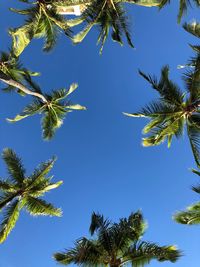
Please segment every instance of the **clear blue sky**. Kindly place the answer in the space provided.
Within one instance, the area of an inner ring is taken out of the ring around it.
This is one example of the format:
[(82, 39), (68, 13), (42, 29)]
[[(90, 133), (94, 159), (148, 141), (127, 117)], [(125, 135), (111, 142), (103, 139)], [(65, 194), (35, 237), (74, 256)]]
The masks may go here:
[[(160, 263), (153, 261), (149, 266), (155, 266), (168, 267), (172, 266), (183, 267), (199, 267), (200, 231), (200, 226), (185, 226), (175, 223), (171, 218), (173, 213), (198, 200), (198, 196), (190, 190), (190, 186), (198, 182), (198, 178), (188, 170), (195, 165), (186, 135), (179, 141), (174, 140), (171, 149), (167, 149), (166, 143), (160, 147), (146, 148), (141, 147), (141, 131), (146, 121), (142, 119), (134, 119), (123, 116), (122, 111), (135, 112), (143, 105), (157, 96), (144, 80), (136, 74), (138, 68), (148, 73), (159, 75), (160, 68), (165, 64), (169, 64), (171, 69), (171, 77), (182, 85), (180, 78), (181, 71), (177, 69), (177, 64), (184, 64), (193, 53), (187, 43), (199, 44), (199, 40), (192, 37), (176, 24), (176, 17), (178, 10), (178, 5), (174, 2), (159, 13), (156, 8), (146, 8), (134, 6), (129, 6), (132, 23), (132, 36), (136, 49), (132, 49), (127, 46), (121, 47), (109, 40), (105, 46), (103, 55), (99, 56), (96, 44), (97, 33), (94, 28), (82, 44), (75, 46), (62, 34), (56, 47), (49, 55), (41, 52), (42, 40), (34, 40), (22, 55), (21, 60), (26, 67), (43, 74), (37, 80), (45, 91), (57, 88), (67, 87), (73, 82), (79, 82), (79, 88), (71, 98), (73, 102), (87, 106), (88, 110), (73, 112), (66, 119), (64, 124), (51, 142), (42, 142), (39, 117), (34, 117), (15, 124), (9, 124), (5, 121), (5, 117), (13, 117), (17, 112), (21, 111), (23, 106), (31, 100), (29, 97), (23, 98), (17, 95), (1, 94), (0, 122), (0, 150), (8, 146), (13, 149), (23, 158), (28, 174), (39, 163), (48, 159), (53, 155), (57, 155), (58, 159), (52, 172), (55, 176), (55, 181), (61, 179), (65, 182), (63, 186), (46, 195), (46, 199), (55, 203), (58, 207), (62, 207), (64, 214), (62, 218), (54, 218), (42, 217), (34, 218), (23, 212), (15, 228), (4, 244), (0, 246), (0, 267), (54, 267), (58, 265), (50, 258), (54, 252), (70, 247), (76, 239), (84, 235), (87, 236), (92, 211), (98, 211), (113, 220), (128, 216), (133, 210), (142, 209), (144, 216), (148, 222), (149, 227), (145, 235), (144, 240), (156, 242), (161, 245), (177, 244), (180, 249), (184, 251), (184, 255), (175, 265), (168, 262)], [(13, 0), (5, 1), (0, 3), (0, 50), (7, 50), (11, 41), (7, 34), (8, 27), (19, 26), (25, 17), (8, 12), (8, 7), (26, 6)], [(183, 21), (190, 21), (195, 18), (199, 19), (198, 10), (190, 9)], [(1, 159), (0, 163), (1, 177), (6, 177), (5, 165)]]

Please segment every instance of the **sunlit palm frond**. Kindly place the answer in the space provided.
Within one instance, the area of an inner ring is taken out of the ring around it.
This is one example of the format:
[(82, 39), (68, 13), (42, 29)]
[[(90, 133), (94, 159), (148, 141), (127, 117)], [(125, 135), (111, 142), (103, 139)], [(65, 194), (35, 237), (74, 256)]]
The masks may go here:
[(165, 261), (167, 260), (172, 262), (176, 262), (177, 260), (181, 255), (180, 250), (179, 252), (175, 246), (158, 246), (157, 244), (148, 242), (140, 241), (131, 246), (131, 248), (125, 253), (125, 257), (124, 258), (126, 262), (131, 261), (132, 265), (132, 266), (136, 267), (143, 266), (150, 263), (150, 261), (155, 259), (159, 261)]
[(52, 216), (56, 216), (60, 217), (62, 214), (62, 213), (61, 209), (57, 208), (56, 208), (51, 204), (46, 202), (45, 200), (29, 196), (28, 196), (26, 197), (25, 198), (25, 207), (30, 214), (34, 216)]
[(186, 211), (177, 212), (173, 217), (178, 223), (191, 225), (200, 224), (200, 202), (197, 203), (187, 208)]
[(19, 14), (26, 15), (27, 17), (24, 25), (18, 28), (9, 30), (13, 40), (13, 52), (16, 56), (20, 55), (33, 38), (44, 38), (45, 42), (44, 43), (43, 50), (47, 52), (51, 50), (55, 46), (60, 31), (62, 30), (69, 37), (71, 32), (67, 23), (66, 19), (58, 14), (57, 13), (53, 3), (44, 1), (44, 2), (35, 2), (28, 3), (32, 6), (24, 10), (17, 10), (12, 8), (11, 10)]
[(12, 230), (14, 227), (19, 216), (20, 209), (22, 208), (22, 205), (19, 200), (15, 200), (7, 207), (6, 208), (4, 212), (3, 220), (0, 225), (0, 243), (4, 242), (9, 234)]

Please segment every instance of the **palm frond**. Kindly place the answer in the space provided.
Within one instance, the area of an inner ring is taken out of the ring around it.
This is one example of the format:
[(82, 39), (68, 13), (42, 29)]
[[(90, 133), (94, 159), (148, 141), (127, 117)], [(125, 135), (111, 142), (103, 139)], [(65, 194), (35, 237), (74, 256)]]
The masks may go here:
[(99, 247), (98, 243), (92, 240), (88, 240), (88, 239), (83, 237), (75, 242), (74, 248), (66, 250), (65, 252), (59, 252), (54, 254), (54, 258), (57, 262), (61, 264), (66, 265), (73, 263), (78, 264), (76, 265), (91, 266), (102, 266), (102, 248)]
[(7, 237), (14, 227), (19, 216), (19, 214), (21, 207), (21, 203), (18, 201), (20, 200), (16, 200), (8, 206), (5, 210), (4, 214), (4, 218), (0, 225), (0, 243), (3, 243), (6, 239)]
[(173, 218), (174, 218), (175, 221), (182, 224), (186, 224), (191, 225), (200, 224), (200, 204), (199, 202), (195, 204), (189, 207), (188, 207), (186, 211), (181, 211), (176, 213)]
[(164, 66), (161, 71), (161, 76), (159, 81), (156, 80), (158, 79), (154, 76), (147, 75), (143, 73), (143, 72), (139, 70), (139, 74), (151, 84), (152, 88), (156, 90), (160, 95), (164, 101), (167, 101), (167, 103), (175, 104), (175, 105), (179, 106), (181, 105), (183, 101), (184, 95), (181, 91), (179, 87), (173, 82), (169, 79), (169, 68), (168, 66)]
[(197, 37), (200, 38), (200, 24), (198, 22), (194, 21), (193, 23), (185, 23), (183, 24), (183, 28), (188, 32)]
[(44, 200), (42, 199), (36, 198), (29, 196), (28, 195), (25, 199), (25, 207), (30, 214), (34, 216), (42, 216), (40, 215), (47, 216), (58, 216), (58, 217), (62, 216), (62, 212), (61, 209), (57, 208), (55, 208), (52, 204), (48, 203)]
[(8, 173), (10, 174), (10, 178), (15, 182), (18, 184), (21, 184), (25, 178), (25, 170), (22, 164), (21, 160), (12, 149), (11, 149), (8, 148), (3, 150), (2, 157), (5, 162), (7, 166)]
[(195, 125), (190, 122), (192, 122), (190, 119), (189, 123), (191, 124), (187, 124), (187, 130), (188, 136), (190, 143), (194, 158), (197, 165), (198, 167), (200, 163), (200, 153), (199, 155), (200, 147), (200, 140), (199, 136), (200, 128), (197, 128), (196, 125)]
[(136, 243), (129, 249), (125, 255), (125, 260), (127, 261), (131, 261), (132, 265), (132, 266), (136, 267), (143, 266), (149, 263), (150, 263), (151, 260), (155, 259), (159, 261), (167, 261), (176, 262), (181, 255), (181, 252), (174, 246), (158, 246), (157, 244), (148, 242), (141, 241), (141, 242)]

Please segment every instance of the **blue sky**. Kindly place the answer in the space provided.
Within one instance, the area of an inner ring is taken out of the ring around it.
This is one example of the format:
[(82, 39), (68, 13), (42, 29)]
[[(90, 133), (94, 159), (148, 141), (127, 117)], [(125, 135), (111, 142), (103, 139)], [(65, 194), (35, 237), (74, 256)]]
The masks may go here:
[[(187, 43), (198, 44), (199, 40), (189, 35), (176, 22), (178, 6), (175, 2), (158, 13), (157, 8), (146, 8), (134, 6), (128, 6), (132, 22), (131, 30), (135, 49), (130, 49), (127, 44), (122, 47), (108, 39), (105, 45), (103, 55), (99, 56), (96, 44), (97, 32), (94, 28), (82, 44), (75, 46), (64, 35), (60, 36), (58, 44), (50, 54), (41, 52), (42, 40), (34, 40), (22, 55), (21, 60), (27, 68), (43, 73), (37, 80), (45, 92), (56, 88), (67, 87), (73, 82), (79, 82), (79, 87), (71, 97), (73, 103), (78, 103), (86, 106), (87, 110), (70, 113), (62, 127), (51, 142), (44, 142), (41, 138), (40, 120), (39, 116), (22, 121), (17, 124), (8, 124), (4, 118), (12, 117), (22, 110), (23, 106), (31, 100), (29, 97), (23, 98), (17, 95), (1, 94), (0, 150), (6, 147), (14, 149), (22, 158), (28, 174), (39, 163), (48, 159), (53, 155), (57, 155), (58, 159), (52, 172), (56, 181), (63, 179), (64, 185), (48, 194), (45, 198), (63, 209), (63, 218), (38, 217), (34, 218), (23, 212), (15, 228), (4, 244), (0, 246), (0, 267), (53, 267), (58, 265), (50, 258), (54, 252), (70, 247), (76, 239), (84, 235), (87, 236), (92, 211), (98, 211), (114, 221), (127, 216), (133, 211), (141, 209), (149, 226), (143, 240), (155, 242), (161, 245), (176, 244), (185, 254), (175, 265), (168, 262), (160, 263), (153, 261), (149, 266), (199, 267), (199, 252), (200, 242), (198, 237), (199, 227), (178, 225), (171, 218), (173, 213), (198, 200), (198, 196), (190, 190), (191, 185), (197, 183), (199, 178), (188, 170), (195, 165), (186, 135), (179, 141), (174, 140), (170, 149), (164, 144), (158, 147), (146, 148), (141, 147), (141, 132), (146, 120), (129, 118), (122, 115), (123, 111), (134, 112), (157, 96), (144, 80), (137, 73), (138, 68), (148, 73), (159, 75), (161, 66), (168, 64), (171, 70), (170, 76), (182, 86), (181, 71), (177, 69), (177, 65), (185, 63), (193, 53)], [(7, 34), (8, 28), (19, 26), (25, 18), (8, 11), (8, 7), (26, 6), (15, 1), (1, 1), (0, 32), (1, 39), (0, 50), (7, 50), (11, 41)], [(191, 21), (195, 18), (199, 19), (198, 10), (190, 9), (183, 21)], [(0, 160), (1, 177), (6, 177), (5, 164)]]

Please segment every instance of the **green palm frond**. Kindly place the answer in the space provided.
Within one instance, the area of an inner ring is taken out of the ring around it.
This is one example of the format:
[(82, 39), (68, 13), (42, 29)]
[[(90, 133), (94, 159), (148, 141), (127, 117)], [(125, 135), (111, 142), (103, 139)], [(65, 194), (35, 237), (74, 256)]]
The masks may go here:
[(0, 225), (0, 243), (4, 242), (9, 234), (12, 230), (14, 227), (19, 216), (20, 209), (22, 208), (20, 203), (19, 200), (16, 200), (8, 206), (5, 210), (4, 214), (4, 218)]
[(7, 166), (8, 173), (10, 174), (10, 178), (16, 183), (19, 184), (23, 183), (23, 182), (25, 178), (25, 170), (22, 164), (21, 159), (17, 156), (13, 150), (9, 149), (4, 149), (3, 154), (2, 152), (2, 157), (5, 162)]
[(198, 224), (200, 224), (200, 204), (199, 202), (195, 204), (189, 207), (188, 207), (186, 211), (177, 212), (173, 217), (176, 222), (183, 224), (193, 225)]
[(184, 95), (181, 91), (179, 87), (173, 82), (169, 79), (169, 68), (168, 66), (164, 66), (161, 70), (161, 76), (159, 81), (156, 80), (158, 79), (154, 76), (147, 75), (141, 71), (139, 69), (139, 74), (150, 83), (153, 89), (157, 90), (160, 95), (163, 99), (171, 104), (176, 103), (177, 105), (181, 105), (183, 101)]
[(191, 58), (189, 62), (188, 63), (189, 67), (185, 73), (184, 72), (183, 78), (185, 85), (186, 88), (190, 95), (189, 101), (191, 102), (189, 103), (194, 103), (199, 99), (200, 95), (200, 55), (198, 52), (195, 57)]
[(199, 165), (200, 167), (200, 140), (199, 135), (200, 131), (200, 127), (196, 127), (196, 125), (191, 123), (192, 121), (190, 118), (190, 124), (187, 125), (187, 131), (190, 143), (194, 157), (195, 161), (198, 167)]
[(34, 100), (32, 103), (25, 107), (25, 109), (13, 119), (8, 119), (9, 122), (16, 122), (21, 120), (27, 117), (32, 116), (36, 114), (40, 114), (43, 116), (42, 119), (42, 123), (41, 123), (43, 134), (43, 138), (47, 140), (51, 139), (54, 135), (56, 130), (61, 127), (62, 124), (64, 119), (68, 113), (73, 111), (74, 110), (85, 110), (86, 108), (85, 107), (78, 104), (72, 104), (68, 101), (64, 100), (77, 88), (77, 84), (72, 84), (69, 89), (69, 90), (64, 89), (56, 90), (53, 91), (52, 94), (45, 94), (45, 98), (48, 99), (46, 103), (41, 102), (40, 100)]
[(150, 263), (151, 260), (155, 259), (159, 261), (165, 261), (167, 260), (172, 262), (176, 262), (177, 260), (181, 255), (180, 250), (179, 252), (175, 246), (158, 246), (157, 244), (148, 242), (141, 241), (136, 243), (126, 252), (125, 256), (125, 260), (127, 261), (131, 261), (132, 265), (132, 266), (136, 267), (143, 266)]
[(60, 217), (62, 214), (62, 213), (61, 209), (57, 208), (55, 208), (52, 204), (48, 203), (44, 200), (43, 199), (35, 198), (30, 196), (26, 196), (28, 197), (25, 197), (25, 207), (30, 214), (34, 216), (42, 216), (40, 215), (47, 216), (56, 216)]
[[(177, 18), (177, 22), (180, 23), (182, 18), (187, 12), (188, 8), (191, 7), (191, 2), (188, 0), (179, 0), (179, 10)], [(170, 4), (170, 0), (161, 0), (160, 5), (159, 3), (159, 8), (161, 9), (167, 5), (168, 4)], [(200, 4), (198, 0), (193, 0), (193, 2), (198, 8), (200, 5)]]
[(104, 266), (101, 261), (102, 259), (102, 253), (101, 248), (98, 243), (92, 240), (88, 240), (87, 238), (82, 238), (78, 240), (74, 243), (74, 248), (67, 250), (64, 252), (59, 252), (54, 254), (53, 256), (56, 261), (61, 264), (66, 265), (73, 263), (84, 266)]
[(81, 17), (83, 22), (84, 20), (86, 25), (85, 25), (84, 29), (72, 38), (74, 43), (78, 43), (82, 41), (88, 33), (93, 26), (97, 26), (99, 29), (98, 44), (100, 44), (100, 53), (102, 53), (103, 47), (108, 36), (110, 31), (113, 41), (115, 41), (122, 45), (123, 43), (122, 38), (124, 34), (130, 47), (134, 47), (131, 38), (129, 28), (129, 20), (127, 16), (127, 12), (125, 10), (123, 5), (119, 2), (114, 0), (110, 1), (104, 0), (105, 1), (99, 0), (95, 0), (89, 5), (83, 13)]
[(183, 24), (183, 28), (188, 32), (199, 38), (200, 38), (200, 24), (197, 22), (195, 21), (191, 23), (185, 23)]
[(56, 159), (54, 156), (53, 158), (43, 163), (42, 163), (36, 168), (35, 169), (32, 175), (29, 177), (30, 181), (29, 187), (32, 188), (32, 187), (37, 185), (41, 183), (45, 178), (46, 181), (46, 177), (44, 176), (47, 176), (53, 167), (56, 160)]
[(69, 38), (71, 31), (70, 33), (69, 27), (65, 18), (57, 14), (54, 4), (49, 2), (43, 1), (45, 2), (35, 2), (28, 3), (32, 6), (24, 10), (11, 9), (11, 11), (27, 16), (27, 18), (24, 25), (18, 28), (9, 30), (13, 40), (13, 44), (12, 49), (15, 56), (19, 56), (30, 42), (34, 38), (44, 38), (45, 42), (44, 43), (43, 50), (47, 52), (51, 50), (55, 46), (60, 30), (62, 30)]

